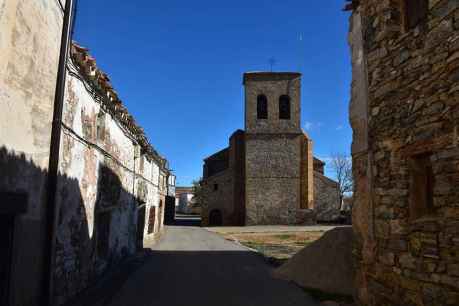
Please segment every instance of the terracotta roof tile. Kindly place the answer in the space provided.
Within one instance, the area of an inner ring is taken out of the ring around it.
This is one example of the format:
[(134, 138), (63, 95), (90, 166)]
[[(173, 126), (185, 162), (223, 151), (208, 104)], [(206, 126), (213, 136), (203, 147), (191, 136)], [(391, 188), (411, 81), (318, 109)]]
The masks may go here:
[(98, 68), (96, 64), (96, 60), (88, 53), (89, 49), (83, 47), (74, 42), (73, 43), (70, 56), (82, 75), (85, 79), (95, 90), (98, 95), (102, 98), (102, 102), (106, 107), (134, 136), (141, 147), (143, 152), (150, 158), (157, 160), (163, 168), (167, 168), (167, 160), (160, 156), (157, 152), (151, 145), (146, 136), (143, 128), (137, 125), (133, 116), (128, 111), (119, 98), (117, 93), (111, 84), (109, 76)]

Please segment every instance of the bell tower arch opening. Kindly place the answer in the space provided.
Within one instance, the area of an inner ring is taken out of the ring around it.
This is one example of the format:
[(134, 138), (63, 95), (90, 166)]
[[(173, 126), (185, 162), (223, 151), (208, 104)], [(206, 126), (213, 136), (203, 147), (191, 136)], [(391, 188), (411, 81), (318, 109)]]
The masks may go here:
[(301, 74), (292, 72), (253, 72), (244, 74), (245, 98), (245, 132), (253, 134), (266, 133), (270, 134), (301, 133), (301, 128), (300, 124), (301, 118)]

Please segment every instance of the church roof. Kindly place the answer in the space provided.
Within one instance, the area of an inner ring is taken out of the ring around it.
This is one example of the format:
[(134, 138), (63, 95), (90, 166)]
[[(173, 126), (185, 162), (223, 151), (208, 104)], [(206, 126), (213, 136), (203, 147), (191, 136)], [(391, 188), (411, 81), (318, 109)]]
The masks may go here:
[(279, 80), (292, 79), (296, 78), (301, 77), (301, 73), (297, 72), (273, 72), (259, 71), (255, 71), (253, 72), (248, 72), (244, 73), (243, 78), (243, 84), (245, 85), (246, 81), (250, 79), (251, 80)]

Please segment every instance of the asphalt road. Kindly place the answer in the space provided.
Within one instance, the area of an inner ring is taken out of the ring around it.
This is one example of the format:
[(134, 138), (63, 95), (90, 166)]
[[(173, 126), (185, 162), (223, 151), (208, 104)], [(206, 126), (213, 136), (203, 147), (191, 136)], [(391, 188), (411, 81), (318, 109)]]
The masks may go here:
[(270, 275), (271, 269), (259, 255), (251, 252), (240, 246), (224, 239), (218, 235), (198, 227), (176, 227), (167, 227), (165, 235), (160, 243), (156, 244), (153, 249), (153, 254), (146, 264), (135, 272), (124, 285), (111, 302), (110, 306), (215, 306), (307, 306), (320, 305), (314, 301), (299, 288), (292, 284), (281, 280), (273, 279)]

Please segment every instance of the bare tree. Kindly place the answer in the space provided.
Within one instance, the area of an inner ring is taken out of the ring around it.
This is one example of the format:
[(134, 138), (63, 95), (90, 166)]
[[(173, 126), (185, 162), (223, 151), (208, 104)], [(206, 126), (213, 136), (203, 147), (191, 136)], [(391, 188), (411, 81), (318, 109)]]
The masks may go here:
[(193, 180), (192, 183), (193, 196), (192, 201), (194, 202), (194, 206), (199, 207), (201, 206), (202, 198), (202, 178), (197, 179), (199, 180)]
[(340, 203), (341, 203), (346, 194), (352, 193), (353, 189), (352, 162), (351, 158), (348, 155), (340, 153), (336, 153), (332, 155), (331, 162), (330, 166), (335, 175), (339, 185)]

